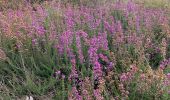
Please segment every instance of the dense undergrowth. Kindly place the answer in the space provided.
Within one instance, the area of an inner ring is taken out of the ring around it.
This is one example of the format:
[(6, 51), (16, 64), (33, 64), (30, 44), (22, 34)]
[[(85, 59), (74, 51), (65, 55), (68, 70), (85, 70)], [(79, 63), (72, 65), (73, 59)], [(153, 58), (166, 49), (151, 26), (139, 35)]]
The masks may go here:
[(17, 6), (7, 3), (3, 4), (4, 8), (1, 9), (0, 16), (0, 99), (5, 100), (18, 99), (25, 100), (25, 96), (31, 96), (36, 100), (120, 100), (166, 100), (170, 99), (170, 45), (170, 15), (169, 8), (163, 7), (154, 7), (132, 1), (122, 2), (123, 1), (114, 2), (107, 0), (101, 2), (84, 0), (80, 2), (74, 0), (68, 3), (65, 1), (51, 1), (33, 2), (29, 3), (21, 0)]

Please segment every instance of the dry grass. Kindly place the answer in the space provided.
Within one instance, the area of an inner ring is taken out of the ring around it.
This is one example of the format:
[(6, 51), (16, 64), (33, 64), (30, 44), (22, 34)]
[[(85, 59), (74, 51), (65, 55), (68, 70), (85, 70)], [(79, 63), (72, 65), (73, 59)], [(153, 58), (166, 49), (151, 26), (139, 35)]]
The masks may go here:
[(1, 49), (0, 50), (0, 60), (6, 60), (7, 57), (6, 56), (5, 52)]
[(133, 0), (139, 3), (141, 3), (145, 5), (147, 7), (158, 8), (156, 7), (170, 8), (170, 1), (168, 0)]

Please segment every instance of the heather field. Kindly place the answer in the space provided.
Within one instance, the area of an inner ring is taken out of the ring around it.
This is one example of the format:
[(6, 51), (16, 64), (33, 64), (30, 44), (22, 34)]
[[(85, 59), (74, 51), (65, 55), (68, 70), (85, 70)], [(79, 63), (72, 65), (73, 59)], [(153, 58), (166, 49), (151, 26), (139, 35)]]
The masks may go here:
[(0, 0), (0, 100), (170, 100), (170, 1), (166, 0)]

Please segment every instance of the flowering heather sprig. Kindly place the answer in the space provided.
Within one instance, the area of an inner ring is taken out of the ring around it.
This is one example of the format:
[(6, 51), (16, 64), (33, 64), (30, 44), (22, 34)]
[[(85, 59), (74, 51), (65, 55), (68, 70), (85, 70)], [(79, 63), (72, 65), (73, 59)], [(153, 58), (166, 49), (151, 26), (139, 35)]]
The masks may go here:
[(58, 34), (55, 33), (59, 33), (55, 30), (55, 25), (52, 23), (51, 22), (50, 28), (50, 32), (49, 37), (48, 37), (50, 41), (55, 41), (56, 38), (58, 41)]
[(58, 80), (64, 80), (66, 76), (65, 76), (64, 72), (60, 69), (61, 70), (56, 70), (54, 74), (53, 73), (53, 77), (54, 77)]
[(115, 63), (114, 62), (110, 62), (108, 66), (107, 67), (107, 71), (109, 72), (113, 70), (114, 69)]
[(40, 25), (36, 24), (38, 25), (33, 25), (34, 29), (35, 28), (37, 35), (41, 37), (45, 35), (46, 31), (44, 27), (45, 26)]
[(147, 48), (152, 48), (153, 44), (152, 45), (152, 40), (150, 38), (146, 38), (146, 41), (144, 47)]
[(98, 53), (97, 55), (98, 45), (97, 46), (98, 39), (95, 37), (91, 39), (90, 42), (89, 47), (90, 45), (88, 52), (90, 58), (90, 62), (93, 64), (98, 61)]
[(118, 44), (120, 44), (124, 42), (124, 35), (122, 26), (121, 21), (117, 21), (116, 26), (116, 33), (115, 36), (117, 45)]
[(59, 38), (59, 41), (57, 45), (56, 44), (56, 48), (57, 48), (60, 55), (62, 55), (66, 52), (69, 58), (70, 57), (72, 56), (72, 51), (70, 47), (72, 43), (73, 39), (73, 31), (72, 33), (69, 29), (68, 31), (63, 32)]
[(84, 99), (87, 100), (92, 100), (92, 94), (91, 93), (92, 85), (89, 77), (85, 77), (83, 82), (82, 85), (82, 94)]
[(90, 47), (88, 51), (88, 52), (90, 59), (90, 61), (93, 65), (97, 60), (98, 62), (98, 58), (97, 49), (96, 48)]
[(162, 83), (162, 85), (166, 90), (166, 91), (169, 95), (170, 91), (169, 93), (170, 89), (169, 90), (170, 82), (170, 73), (167, 73), (165, 78)]
[(88, 38), (88, 34), (82, 30), (80, 30), (76, 32), (76, 35), (80, 37), (83, 41), (85, 45), (88, 45), (89, 44), (88, 41), (89, 43)]
[(109, 31), (112, 35), (115, 31), (115, 30), (112, 24), (111, 26), (107, 21), (104, 21), (104, 26), (108, 32)]
[(140, 18), (141, 20), (140, 15), (136, 15), (136, 31), (139, 32), (140, 32), (141, 28), (140, 30)]
[(67, 30), (73, 30), (74, 28), (75, 23), (74, 18), (74, 13), (73, 8), (69, 6), (67, 10), (65, 12), (65, 16), (64, 14), (65, 19), (65, 23), (66, 23)]
[(133, 0), (129, 0), (127, 4), (127, 9), (126, 7), (127, 12), (131, 14), (132, 13), (136, 13), (137, 7), (137, 5), (133, 2), (131, 1)]
[(81, 39), (79, 35), (76, 35), (76, 45), (78, 49), (78, 56), (81, 63), (85, 62), (84, 61), (84, 58), (82, 50), (81, 41)]
[(89, 95), (88, 91), (85, 89), (83, 89), (82, 94), (83, 92), (83, 97), (87, 100), (92, 100), (92, 99)]
[(79, 93), (76, 87), (74, 87), (76, 86), (72, 87), (71, 93), (69, 97), (69, 100), (83, 100), (83, 98)]
[(152, 19), (149, 11), (148, 13), (147, 10), (144, 12), (144, 24), (147, 30), (147, 31), (151, 31), (152, 29), (152, 20), (150, 19)]
[(136, 36), (136, 33), (131, 33), (133, 34), (129, 34), (127, 37), (127, 40), (128, 44), (134, 44), (134, 46), (137, 42), (138, 40), (139, 42), (139, 37)]
[(87, 39), (88, 38), (88, 34), (82, 30), (79, 30), (79, 32), (78, 30), (76, 34), (84, 39)]
[(99, 81), (102, 76), (102, 68), (99, 62), (97, 60), (94, 64), (93, 69), (94, 78), (96, 79), (99, 78)]
[(118, 1), (116, 3), (115, 2), (113, 6), (115, 6), (113, 8), (117, 10), (121, 10), (125, 8), (126, 5), (122, 2), (120, 0)]
[(14, 38), (14, 37), (16, 38), (23, 37), (22, 34), (17, 34), (19, 33), (23, 33), (19, 31), (21, 30), (19, 29), (23, 29), (24, 31), (28, 31), (27, 28), (28, 30), (27, 26), (27, 22), (26, 24), (25, 19), (24, 13), (25, 14), (23, 11), (19, 10), (13, 11), (9, 10), (8, 9), (6, 13), (1, 13), (0, 17), (0, 21), (1, 31), (4, 32), (6, 36)]
[(167, 79), (169, 79), (170, 81), (170, 73), (167, 73)]
[(166, 66), (170, 64), (170, 58), (168, 59), (166, 59), (161, 62), (159, 66), (160, 68), (160, 69), (164, 70)]
[(116, 26), (116, 33), (117, 31), (120, 35), (123, 34), (123, 30), (121, 21), (117, 21)]
[(120, 77), (120, 79), (123, 83), (124, 82), (128, 80), (128, 77), (126, 73), (122, 73)]
[(60, 75), (61, 73), (61, 71), (56, 71), (55, 73), (56, 75)]
[(95, 37), (93, 37), (90, 41), (89, 46), (90, 46), (88, 51), (90, 59), (91, 64), (93, 64), (93, 69), (94, 73), (93, 71), (95, 79), (98, 78), (100, 78), (102, 75), (102, 68), (99, 62), (98, 63), (99, 57), (97, 53), (98, 49), (100, 49), (100, 48), (104, 50), (108, 50), (108, 46), (107, 35), (106, 33), (99, 33), (99, 35)]
[(33, 46), (37, 46), (38, 44), (38, 43), (37, 39), (33, 38), (35, 39), (32, 39), (32, 42)]
[(131, 70), (129, 71), (134, 74), (138, 71), (138, 67), (135, 65), (134, 64), (130, 65)]
[(169, 85), (170, 85), (170, 81), (167, 79), (166, 78), (163, 82), (163, 84), (165, 87)]
[(118, 87), (121, 93), (121, 99), (126, 98), (128, 98), (129, 93), (130, 92), (126, 90), (124, 85), (121, 83), (118, 85)]
[(88, 22), (90, 29), (96, 29), (98, 26), (100, 22), (100, 20), (96, 19), (95, 18), (93, 15), (89, 15)]
[(145, 80), (146, 78), (146, 76), (143, 72), (140, 76), (141, 81), (142, 80)]
[(76, 68), (76, 60), (74, 59), (71, 60), (72, 68), (71, 73), (69, 77), (69, 80), (72, 81), (76, 81), (77, 77), (78, 79), (78, 74)]
[[(94, 86), (95, 84), (94, 89), (95, 87), (94, 93), (96, 94), (94, 94), (96, 99), (98, 100), (102, 100), (104, 98), (101, 96), (101, 92), (98, 90), (100, 85), (100, 81), (102, 80), (102, 73), (103, 75), (102, 71), (102, 67), (98, 61), (99, 59), (99, 55), (98, 57), (97, 50), (100, 48), (102, 48), (106, 50), (108, 49), (108, 47), (103, 45), (105, 45), (105, 42), (103, 43), (99, 41), (103, 40), (102, 37), (102, 35), (98, 35), (100, 36), (95, 37), (90, 40), (90, 46), (88, 51), (90, 58), (91, 64), (93, 64), (93, 68), (94, 82), (95, 80)], [(101, 87), (100, 89), (102, 89)], [(107, 43), (106, 44), (107, 46)]]
[(122, 73), (120, 76), (120, 81), (122, 82), (126, 82), (132, 80), (135, 74), (138, 70), (138, 69), (135, 65), (131, 65), (130, 68), (131, 68), (130, 71), (126, 72), (127, 73)]
[(103, 68), (102, 67), (103, 73), (104, 71), (107, 76), (108, 72), (112, 71), (114, 67), (114, 63), (110, 61), (110, 59), (106, 56), (101, 53), (99, 55), (100, 61), (98, 61), (102, 64), (101, 65)]
[(108, 50), (108, 46), (107, 33), (105, 32), (103, 33), (99, 33), (98, 37), (97, 35), (97, 40), (98, 48), (100, 48), (104, 50)]
[(44, 22), (46, 17), (48, 16), (48, 13), (45, 8), (39, 5), (39, 6), (36, 7), (37, 12), (36, 10), (37, 13), (36, 14), (38, 23), (39, 22)]
[(43, 25), (43, 21), (45, 20), (41, 19), (43, 20), (39, 19), (40, 18), (36, 16), (36, 13), (33, 13), (31, 17), (32, 18), (31, 21), (32, 21), (31, 25), (34, 30), (35, 33), (33, 33), (31, 34), (38, 35), (40, 37), (45, 35), (46, 30), (45, 29)]
[(103, 61), (107, 63), (109, 63), (109, 61), (108, 57), (104, 55), (101, 53), (100, 52), (99, 56), (102, 60)]
[(108, 50), (108, 45), (107, 36), (106, 32), (104, 33), (99, 33), (99, 35), (97, 36), (95, 36), (89, 40), (89, 47), (90, 45), (89, 51), (89, 55), (90, 53), (90, 51), (96, 51), (96, 54), (98, 49)]
[(47, 18), (48, 14), (46, 10), (46, 9), (41, 6), (37, 6), (36, 9), (38, 11), (32, 11), (28, 12), (30, 13), (30, 16), (29, 16), (31, 19), (30, 18), (31, 22), (31, 28), (35, 29), (33, 30), (35, 31), (30, 34), (32, 34), (40, 36), (38, 37), (44, 36), (47, 31), (44, 26), (45, 18)]
[(93, 93), (96, 100), (104, 100), (104, 98), (101, 94), (99, 90), (100, 89), (98, 89), (94, 90), (94, 93)]
[(100, 13), (95, 13), (99, 11), (95, 9), (95, 10), (91, 8), (90, 8), (85, 10), (87, 11), (83, 13), (83, 17), (84, 15), (85, 19), (83, 19), (87, 22), (84, 22), (88, 25), (91, 30), (93, 30), (98, 29), (96, 28), (100, 25), (101, 21), (102, 18), (100, 17), (102, 17)]
[(111, 33), (113, 35), (115, 33), (116, 29), (115, 24), (115, 20), (113, 16), (109, 16), (108, 20), (106, 20), (108, 19), (104, 20), (104, 25), (105, 29)]
[(165, 42), (167, 42), (165, 38), (162, 39), (161, 48), (161, 52), (165, 60), (167, 48), (167, 43)]

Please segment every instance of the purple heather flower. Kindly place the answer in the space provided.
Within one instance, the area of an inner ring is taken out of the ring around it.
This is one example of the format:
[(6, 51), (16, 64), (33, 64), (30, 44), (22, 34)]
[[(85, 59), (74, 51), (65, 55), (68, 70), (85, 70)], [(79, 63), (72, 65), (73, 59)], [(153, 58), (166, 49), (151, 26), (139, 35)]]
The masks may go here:
[(168, 72), (167, 77), (170, 81), (170, 73), (169, 74)]
[(90, 46), (88, 52), (90, 59), (90, 61), (93, 65), (97, 60), (98, 62), (98, 56), (97, 52), (98, 48), (97, 41), (98, 41), (96, 37), (92, 38), (90, 41), (90, 45), (89, 43)]
[(37, 45), (38, 44), (37, 39), (33, 38), (35, 39), (32, 39), (32, 43), (33, 45)]
[(141, 79), (144, 80), (145, 80), (146, 77), (144, 73), (143, 72), (140, 76)]
[(55, 74), (57, 75), (61, 74), (61, 71), (56, 71)]
[(107, 30), (112, 33), (113, 33), (113, 31), (111, 25), (106, 21), (104, 21), (104, 25), (106, 29)]
[(76, 36), (76, 43), (78, 50), (78, 54), (80, 62), (83, 63), (84, 62), (84, 58), (82, 50), (81, 43), (80, 36)]
[(102, 48), (104, 50), (108, 50), (108, 46), (107, 33), (105, 32), (103, 33), (99, 33), (99, 35), (97, 37), (98, 48)]
[(72, 43), (73, 39), (73, 32), (72, 32), (69, 30), (64, 32), (59, 36), (59, 41), (57, 45), (56, 44), (56, 48), (57, 48), (60, 55), (64, 54), (66, 52), (68, 56), (68, 57), (72, 57), (73, 53), (72, 55), (72, 51), (70, 47)]
[(82, 93), (85, 99), (87, 100), (91, 100), (90, 96), (89, 95), (87, 90), (83, 89)]
[(80, 94), (79, 96), (79, 93), (76, 87), (74, 87), (76, 86), (72, 87), (72, 97), (69, 97), (69, 100), (83, 100), (83, 98)]
[(116, 39), (117, 44), (124, 42), (124, 37), (123, 30), (122, 26), (121, 21), (117, 21), (116, 26), (116, 34), (114, 34)]
[(136, 15), (136, 29), (138, 33), (140, 30), (140, 19), (139, 15)]
[(79, 77), (78, 76), (76, 68), (76, 63), (75, 59), (73, 59), (71, 60), (72, 68), (71, 73), (69, 77), (69, 79), (70, 81), (75, 79)]
[(62, 79), (65, 79), (65, 75), (62, 74)]
[(117, 10), (118, 10), (122, 9), (124, 5), (123, 4), (120, 0), (119, 0), (114, 4), (114, 8)]
[(128, 0), (127, 8), (128, 12), (134, 12), (135, 8), (135, 4), (130, 0), (129, 2)]
[(145, 12), (144, 15), (144, 23), (147, 29), (150, 30), (151, 30), (152, 24), (151, 16), (149, 12)]
[(138, 36), (137, 38), (136, 33), (133, 33), (129, 35), (128, 34), (127, 41), (129, 44), (135, 44), (138, 40), (137, 41)]
[(160, 63), (159, 67), (163, 70), (164, 70), (166, 66), (170, 64), (170, 58), (165, 60), (164, 60)]
[(88, 51), (89, 57), (90, 57), (90, 61), (92, 64), (96, 62), (97, 61), (98, 61), (97, 49), (92, 47), (90, 47)]
[(90, 39), (90, 42), (89, 47), (90, 45), (88, 52), (90, 59), (91, 64), (93, 65), (93, 69), (94, 77), (96, 78), (100, 78), (102, 75), (102, 68), (99, 62), (98, 61), (99, 57), (97, 53), (97, 51), (100, 47), (101, 48), (105, 50), (108, 50), (107, 35), (106, 33), (98, 33), (100, 34), (96, 37), (92, 37), (94, 38)]
[(104, 99), (100, 93), (99, 89), (95, 89), (97, 90), (94, 90), (94, 95), (96, 99), (97, 100), (104, 100)]
[(100, 53), (99, 56), (102, 60), (108, 63), (109, 61), (109, 59), (107, 58), (108, 57)]
[(116, 31), (122, 34), (123, 32), (122, 25), (121, 21), (117, 21), (117, 25), (116, 23), (117, 27), (116, 25)]
[(57, 33), (55, 24), (53, 23), (55, 22), (50, 22), (50, 26), (49, 31), (50, 32), (49, 39), (51, 40), (55, 40), (58, 34), (55, 33)]
[(106, 29), (107, 30), (112, 34), (116, 33), (115, 32), (115, 28), (114, 19), (115, 18), (111, 17), (110, 16), (111, 24), (108, 23), (110, 22), (104, 21), (104, 26)]
[(42, 6), (38, 6), (37, 8), (36, 6), (37, 12), (38, 21), (43, 22), (48, 15), (48, 12), (46, 11), (47, 10), (42, 7)]
[(65, 20), (67, 28), (67, 30), (72, 30), (75, 24), (74, 17), (74, 12), (70, 6), (66, 11), (65, 14)]
[(168, 94), (170, 95), (170, 90), (168, 90)]
[(76, 34), (84, 39), (86, 39), (88, 36), (89, 35), (85, 32), (81, 30), (79, 30)]
[(114, 67), (115, 66), (113, 62), (110, 62), (107, 69), (109, 70), (107, 71), (111, 71)]
[(37, 34), (39, 37), (44, 36), (46, 31), (43, 25), (39, 22), (38, 22), (37, 18), (36, 18), (32, 20), (32, 27), (34, 28), (35, 32), (37, 32), (36, 36)]
[(16, 16), (21, 18), (25, 15), (24, 14), (21, 10), (17, 10), (16, 12)]
[(43, 26), (37, 26), (36, 29), (38, 35), (40, 36), (44, 36), (46, 31)]
[(95, 80), (96, 79), (102, 77), (102, 70), (101, 66), (99, 62), (95, 62), (94, 64), (93, 71)]
[(170, 85), (170, 81), (166, 79), (163, 81), (163, 85), (165, 86), (169, 86)]
[(122, 73), (120, 77), (120, 79), (123, 83), (124, 82), (128, 80), (127, 74), (126, 73)]

